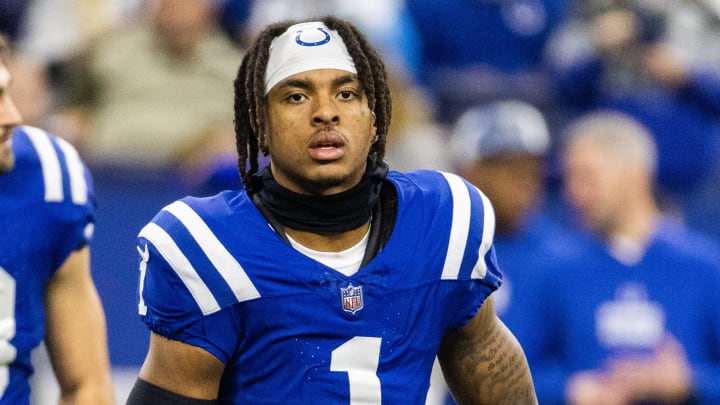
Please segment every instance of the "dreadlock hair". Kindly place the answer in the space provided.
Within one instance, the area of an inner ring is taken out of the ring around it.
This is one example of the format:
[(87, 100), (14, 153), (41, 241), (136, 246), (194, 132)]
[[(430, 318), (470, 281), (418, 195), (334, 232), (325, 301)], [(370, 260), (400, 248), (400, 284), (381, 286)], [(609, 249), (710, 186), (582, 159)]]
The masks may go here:
[[(270, 25), (259, 34), (243, 59), (234, 82), (234, 120), (239, 171), (243, 182), (247, 184), (248, 178), (258, 171), (259, 165), (258, 159), (261, 146), (265, 144), (267, 125), (263, 116), (266, 100), (264, 82), (270, 47), (273, 40), (299, 21), (285, 21)], [(356, 67), (358, 77), (363, 86), (369, 107), (375, 113), (375, 125), (377, 129), (377, 138), (370, 150), (370, 155), (374, 155), (378, 163), (384, 159), (387, 134), (391, 117), (392, 103), (384, 64), (377, 52), (370, 44), (365, 35), (349, 22), (330, 16), (319, 19), (331, 30), (336, 30), (342, 39)]]

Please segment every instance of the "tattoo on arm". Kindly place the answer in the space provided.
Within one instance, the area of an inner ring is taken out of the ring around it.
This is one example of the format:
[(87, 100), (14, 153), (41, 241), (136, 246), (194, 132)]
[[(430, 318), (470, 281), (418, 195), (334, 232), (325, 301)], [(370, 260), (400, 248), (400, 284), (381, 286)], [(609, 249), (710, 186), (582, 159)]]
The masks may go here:
[(459, 404), (536, 404), (537, 401), (526, 358), (518, 342), (506, 327), (498, 320), (485, 324), (490, 326), (484, 329), (477, 328), (471, 329), (480, 333), (474, 333), (464, 330), (453, 332), (444, 341), (439, 354), (448, 385)]

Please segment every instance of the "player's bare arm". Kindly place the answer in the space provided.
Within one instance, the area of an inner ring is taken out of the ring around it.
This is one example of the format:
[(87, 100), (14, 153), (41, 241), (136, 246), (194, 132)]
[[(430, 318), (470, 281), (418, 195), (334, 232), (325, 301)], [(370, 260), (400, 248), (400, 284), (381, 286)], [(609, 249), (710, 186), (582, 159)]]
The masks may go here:
[(457, 403), (461, 405), (500, 404), (516, 405), (523, 404), (537, 404), (532, 378), (524, 352), (515, 338), (503, 323), (495, 315), (493, 301), (489, 298), (480, 309), (475, 317), (463, 328), (449, 333), (444, 337), (438, 356), (448, 385)]
[[(150, 401), (148, 394), (168, 396), (159, 391), (173, 393), (185, 398), (183, 403), (192, 404), (197, 403), (209, 404), (218, 397), (221, 376), (224, 370), (224, 364), (213, 355), (203, 349), (177, 341), (168, 339), (152, 332), (147, 357), (140, 371), (139, 378), (146, 383), (152, 384), (155, 388), (150, 392), (143, 390), (132, 395), (127, 404), (162, 403), (178, 403), (179, 399), (168, 402)], [(200, 400), (194, 402), (190, 399)]]
[(100, 405), (113, 403), (113, 394), (106, 341), (106, 323), (100, 300), (91, 278), (89, 260), (89, 250), (87, 246), (72, 253), (48, 283), (46, 291), (46, 321), (47, 329), (46, 342), (51, 361), (60, 387), (60, 405)]

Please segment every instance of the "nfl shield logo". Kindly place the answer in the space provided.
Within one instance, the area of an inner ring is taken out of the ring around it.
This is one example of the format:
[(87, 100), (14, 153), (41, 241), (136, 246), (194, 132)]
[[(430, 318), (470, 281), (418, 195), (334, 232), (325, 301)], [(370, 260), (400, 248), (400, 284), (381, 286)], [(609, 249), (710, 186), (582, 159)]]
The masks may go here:
[(363, 308), (363, 299), (362, 286), (355, 287), (351, 283), (345, 288), (341, 288), (342, 306), (344, 310), (353, 314), (354, 315), (355, 313)]

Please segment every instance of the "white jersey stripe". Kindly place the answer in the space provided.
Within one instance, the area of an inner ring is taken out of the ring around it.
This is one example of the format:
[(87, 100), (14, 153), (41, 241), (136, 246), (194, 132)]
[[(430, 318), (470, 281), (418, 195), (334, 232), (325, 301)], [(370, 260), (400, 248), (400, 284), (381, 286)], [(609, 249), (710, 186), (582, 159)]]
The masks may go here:
[(220, 241), (198, 214), (190, 207), (181, 201), (177, 201), (164, 208), (184, 224), (192, 236), (232, 290), (237, 300), (241, 302), (261, 297), (259, 293), (242, 267)]
[(145, 238), (152, 243), (180, 278), (188, 289), (204, 315), (211, 314), (220, 310), (220, 306), (214, 296), (187, 258), (168, 233), (155, 223), (149, 223), (140, 231), (139, 236)]
[(459, 177), (452, 174), (441, 172), (449, 184), (453, 199), (453, 207), (451, 231), (447, 254), (443, 268), (441, 279), (457, 279), (461, 266), (468, 237), (470, 222), (470, 198), (468, 189), (463, 180)]
[(62, 175), (59, 158), (49, 138), (45, 132), (35, 127), (25, 126), (23, 128), (31, 141), (40, 159), (44, 182), (44, 200), (48, 202), (59, 202), (64, 200), (62, 179)]
[(76, 149), (66, 141), (58, 137), (58, 143), (64, 155), (67, 166), (70, 183), (72, 201), (76, 204), (86, 204), (88, 200), (88, 189), (84, 171), (84, 167)]
[(477, 191), (480, 195), (483, 205), (483, 231), (481, 245), (479, 249), (479, 254), (478, 261), (474, 267), (471, 276), (471, 278), (481, 279), (485, 277), (487, 272), (487, 265), (485, 260), (485, 256), (492, 245), (495, 228), (495, 217), (492, 205), (489, 199), (480, 190), (476, 188)]
[(147, 315), (147, 306), (145, 303), (143, 294), (145, 285), (145, 280), (147, 269), (147, 264), (150, 257), (147, 242), (142, 250), (139, 246), (136, 247), (141, 259), (139, 269), (140, 273), (139, 280), (139, 286), (138, 288), (139, 294), (138, 313), (143, 316)]

